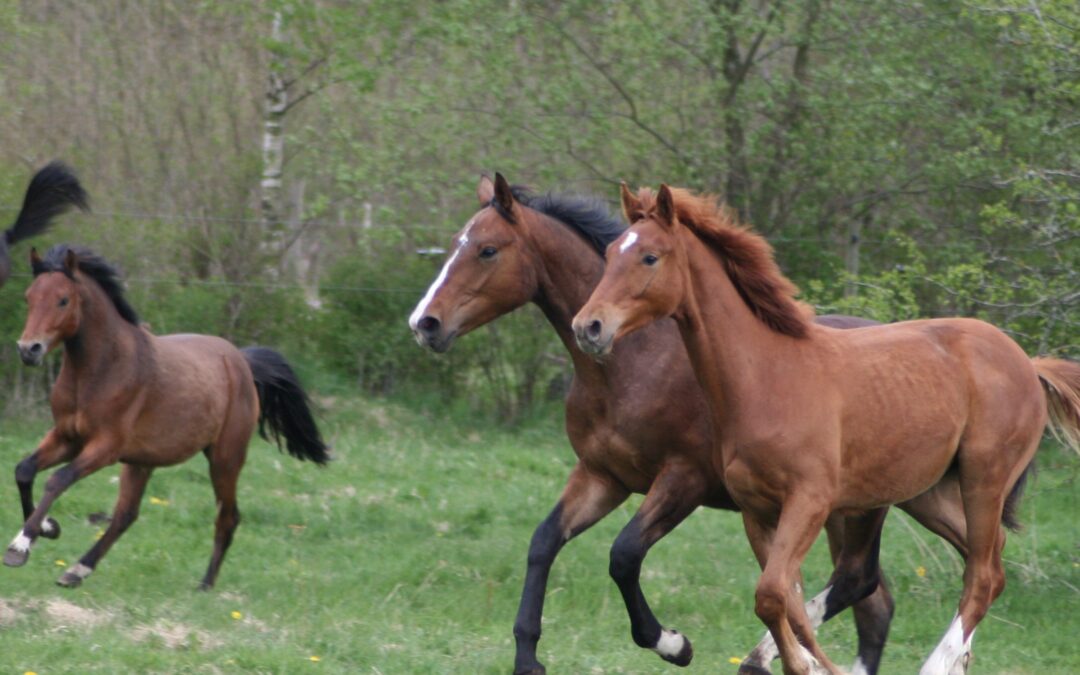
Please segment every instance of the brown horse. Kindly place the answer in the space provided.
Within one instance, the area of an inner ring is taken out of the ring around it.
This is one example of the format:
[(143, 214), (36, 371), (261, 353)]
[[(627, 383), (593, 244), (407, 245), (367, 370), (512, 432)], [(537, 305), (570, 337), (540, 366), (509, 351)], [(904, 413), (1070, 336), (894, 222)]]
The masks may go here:
[[(153, 470), (185, 461), (201, 450), (207, 458), (218, 508), (212, 558), (200, 587), (212, 588), (240, 518), (236, 502), (236, 485), (255, 426), (266, 437), (265, 430), (294, 457), (322, 464), (328, 460), (327, 449), (314, 422), (306, 396), (290, 366), (278, 352), (259, 347), (240, 350), (221, 338), (199, 335), (154, 336), (143, 327), (123, 295), (117, 271), (92, 252), (62, 245), (52, 248), (42, 260), (34, 250), (30, 258), (35, 279), (27, 291), (28, 317), (18, 348), (24, 363), (38, 366), (48, 352), (63, 344), (63, 365), (50, 395), (54, 425), (37, 448), (15, 468), (26, 523), (4, 553), (5, 565), (22, 566), (36, 537), (57, 538), (60, 526), (46, 515), (53, 502), (74, 482), (117, 461), (123, 464), (118, 498), (108, 530), (80, 560), (60, 577), (58, 584), (73, 588), (89, 576), (114, 542), (136, 520), (142, 495)], [(42, 499), (34, 508), (31, 485), (37, 472), (63, 462), (70, 462), (48, 478)]]
[(88, 198), (73, 171), (63, 163), (54, 161), (39, 170), (32, 178), (25, 195), (23, 205), (13, 225), (0, 236), (0, 287), (5, 284), (11, 273), (10, 248), (18, 242), (42, 233), (52, 224), (53, 219), (73, 206), (85, 211), (89, 209)]
[[(689, 640), (661, 626), (650, 609), (639, 584), (640, 568), (649, 549), (699, 506), (737, 510), (712, 459), (711, 430), (707, 406), (673, 321), (660, 321), (629, 338), (610, 358), (598, 363), (576, 347), (570, 319), (580, 309), (604, 272), (603, 249), (625, 230), (601, 203), (577, 197), (532, 196), (497, 174), (494, 182), (483, 177), (476, 192), (482, 207), (455, 237), (451, 255), (409, 320), (419, 344), (444, 353), (458, 337), (531, 301), (540, 307), (567, 348), (575, 370), (566, 405), (566, 429), (578, 461), (554, 510), (537, 528), (529, 548), (527, 571), (515, 627), (517, 673), (544, 672), (536, 656), (547, 576), (557, 554), (568, 541), (607, 515), (632, 493), (645, 493), (646, 499), (612, 546), (610, 571), (626, 603), (633, 639), (639, 646), (656, 650), (663, 659), (685, 666), (692, 656)], [(811, 602), (815, 620), (828, 619), (857, 600), (855, 615), (859, 638), (859, 660), (865, 672), (876, 673), (894, 605), (885, 585), (880, 585), (875, 549), (860, 559), (850, 558), (837, 571), (825, 592)], [(902, 506), (922, 523), (963, 550), (964, 522), (955, 485), (946, 485)], [(840, 554), (842, 519), (834, 518), (828, 528), (832, 553)], [(873, 323), (848, 317), (821, 317), (819, 321), (842, 328)], [(776, 651), (762, 644), (749, 662), (765, 669)]]
[(874, 537), (871, 525), (883, 507), (918, 495), (945, 478), (958, 482), (967, 525), (964, 588), (956, 618), (922, 669), (924, 675), (961, 672), (969, 659), (973, 631), (1005, 584), (1000, 554), (1006, 537), (1001, 524), (1037, 448), (1049, 416), (1076, 449), (1080, 440), (1080, 365), (1053, 359), (1029, 359), (1018, 345), (993, 326), (970, 318), (917, 321), (840, 331), (810, 322), (806, 309), (792, 299), (797, 289), (781, 274), (764, 239), (738, 225), (715, 200), (662, 186), (656, 195), (646, 188), (634, 196), (623, 186), (623, 208), (632, 227), (608, 247), (605, 275), (572, 324), (581, 348), (596, 355), (608, 354), (615, 342), (661, 318), (674, 317), (710, 404), (713, 420), (713, 463), (743, 513), (745, 527), (763, 570), (756, 592), (756, 612), (777, 642), (786, 673), (838, 672), (817, 644), (802, 604), (798, 574), (801, 561), (830, 513), (843, 513), (864, 528), (845, 528), (846, 538)]

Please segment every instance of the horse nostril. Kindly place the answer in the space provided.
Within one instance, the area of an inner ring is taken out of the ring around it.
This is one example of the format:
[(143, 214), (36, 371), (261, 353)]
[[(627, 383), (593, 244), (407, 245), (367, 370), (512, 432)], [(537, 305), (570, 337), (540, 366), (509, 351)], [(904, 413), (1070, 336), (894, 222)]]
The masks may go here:
[(602, 326), (601, 322), (598, 320), (593, 320), (587, 327), (586, 331), (589, 338), (595, 340), (599, 338), (601, 334)]
[(440, 321), (436, 318), (432, 316), (425, 316), (417, 322), (417, 329), (426, 334), (430, 335), (436, 333), (440, 327)]
[(36, 356), (42, 353), (44, 349), (44, 345), (40, 342), (36, 342), (30, 346), (29, 350), (30, 354)]

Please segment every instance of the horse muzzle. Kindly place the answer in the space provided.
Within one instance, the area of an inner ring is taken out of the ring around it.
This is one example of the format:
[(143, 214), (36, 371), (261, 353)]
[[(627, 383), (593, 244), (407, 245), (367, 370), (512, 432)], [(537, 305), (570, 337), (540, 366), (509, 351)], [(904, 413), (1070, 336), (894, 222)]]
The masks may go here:
[(614, 331), (608, 330), (604, 323), (597, 319), (581, 321), (575, 320), (573, 324), (575, 339), (579, 347), (583, 352), (596, 358), (602, 357), (611, 353), (614, 343)]
[(444, 327), (438, 319), (429, 314), (410, 324), (414, 337), (419, 345), (440, 354), (448, 351), (453, 342), (456, 332), (444, 332)]
[(43, 340), (18, 340), (17, 345), (20, 357), (24, 364), (30, 366), (38, 366), (42, 364), (44, 357), (48, 350), (48, 346)]

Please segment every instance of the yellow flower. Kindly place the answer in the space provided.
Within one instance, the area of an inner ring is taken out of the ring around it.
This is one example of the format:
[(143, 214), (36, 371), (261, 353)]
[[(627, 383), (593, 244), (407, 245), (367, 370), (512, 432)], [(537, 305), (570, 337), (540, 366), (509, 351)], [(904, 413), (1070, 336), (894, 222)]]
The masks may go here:
[(742, 663), (742, 659), (738, 657), (731, 657), (727, 660), (730, 664), (737, 665)]
[(150, 503), (154, 505), (167, 506), (170, 502), (167, 500), (152, 496), (149, 499)]
[(66, 562), (62, 559), (58, 559), (54, 562), (56, 566), (61, 567), (66, 566)]
[(235, 610), (231, 612), (231, 617), (235, 620), (240, 620), (243, 616), (241, 612)]
[(38, 674), (34, 671), (25, 671), (23, 675), (36, 675)]
[(320, 657), (316, 655), (309, 656), (309, 660), (313, 662), (317, 662), (321, 661)]
[(922, 578), (926, 576), (927, 572), (926, 567), (919, 565), (915, 571), (918, 577)]
[(98, 540), (102, 538), (105, 532), (105, 530), (99, 528), (95, 534), (95, 540)]

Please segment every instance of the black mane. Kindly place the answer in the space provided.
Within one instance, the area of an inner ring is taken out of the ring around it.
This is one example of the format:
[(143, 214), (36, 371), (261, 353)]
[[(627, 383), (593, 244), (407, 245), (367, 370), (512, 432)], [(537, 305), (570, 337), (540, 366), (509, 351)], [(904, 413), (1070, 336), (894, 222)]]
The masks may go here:
[(113, 303), (123, 319), (136, 326), (140, 324), (137, 314), (124, 297), (121, 275), (118, 269), (88, 248), (64, 244), (60, 244), (50, 248), (40, 262), (32, 265), (32, 272), (35, 277), (45, 272), (61, 272), (70, 278), (74, 278), (65, 265), (65, 260), (69, 250), (75, 253), (78, 269), (81, 273), (94, 280), (102, 289)]
[[(550, 193), (536, 196), (525, 186), (512, 186), (511, 190), (516, 200), (524, 205), (559, 221), (580, 233), (600, 255), (604, 255), (607, 245), (619, 237), (627, 227), (619, 218), (611, 214), (605, 202), (598, 198), (579, 195), (558, 195)], [(513, 217), (503, 209), (497, 200), (493, 199), (491, 205), (504, 219), (513, 222)]]

